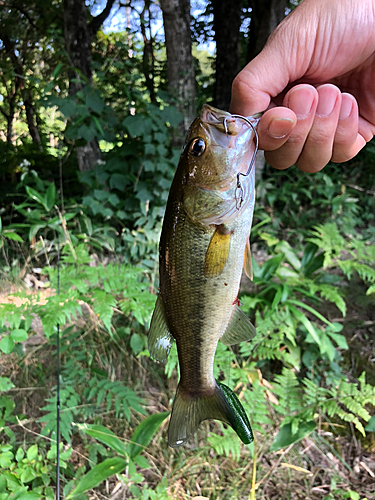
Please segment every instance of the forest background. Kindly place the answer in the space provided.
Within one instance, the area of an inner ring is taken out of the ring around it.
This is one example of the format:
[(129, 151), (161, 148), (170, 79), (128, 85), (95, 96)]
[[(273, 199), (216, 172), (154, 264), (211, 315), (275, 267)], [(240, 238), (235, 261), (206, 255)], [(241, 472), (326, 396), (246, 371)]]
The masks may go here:
[[(243, 309), (257, 325), (257, 336), (250, 342), (231, 349), (219, 344), (215, 360), (215, 376), (236, 391), (250, 418), (256, 442), (244, 447), (232, 431), (216, 421), (203, 422), (197, 435), (184, 448), (172, 449), (166, 446), (167, 419), (178, 378), (177, 354), (173, 349), (165, 367), (151, 361), (147, 349), (147, 331), (158, 285), (158, 242), (165, 205), (186, 129), (204, 102), (228, 110), (231, 82), (239, 70), (260, 51), (271, 31), (298, 2), (283, 0), (204, 1), (168, 0), (85, 1), (81, 0), (0, 0), (0, 499), (55, 499), (57, 486), (67, 499), (191, 499), (369, 499), (375, 496), (375, 387), (374, 350), (375, 328), (375, 148), (372, 142), (350, 163), (328, 166), (318, 174), (308, 175), (293, 167), (281, 173), (260, 161), (257, 170), (257, 197), (252, 235), (254, 280), (243, 279), (240, 296)], [(57, 397), (60, 402), (60, 477), (56, 477)], [(56, 372), (60, 358), (60, 391), (57, 395)], [(55, 349), (58, 331), (61, 339), (59, 358)]]

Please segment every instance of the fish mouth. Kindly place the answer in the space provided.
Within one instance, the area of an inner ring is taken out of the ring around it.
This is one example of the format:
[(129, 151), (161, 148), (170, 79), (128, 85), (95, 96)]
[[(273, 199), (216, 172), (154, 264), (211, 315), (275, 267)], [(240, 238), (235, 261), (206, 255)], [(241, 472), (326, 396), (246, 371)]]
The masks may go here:
[(228, 112), (215, 108), (206, 104), (204, 104), (201, 111), (200, 118), (202, 122), (210, 126), (214, 127), (219, 131), (227, 135), (232, 136), (238, 135), (243, 129), (243, 123)]
[(233, 149), (250, 147), (248, 148), (253, 150), (252, 146), (254, 135), (254, 130), (248, 122), (256, 126), (258, 122), (258, 116), (250, 117), (242, 117), (238, 115), (232, 115), (231, 113), (217, 109), (204, 103), (199, 118), (206, 131), (211, 138), (211, 146), (216, 146)]
[[(214, 148), (224, 148), (232, 150), (237, 160), (233, 162), (233, 166), (237, 166), (231, 174), (236, 175), (240, 173), (244, 175), (246, 173), (255, 149), (254, 138), (254, 129), (258, 122), (260, 115), (256, 115), (253, 117), (243, 117), (218, 109), (204, 103), (200, 115), (200, 120), (208, 135), (211, 139), (210, 146)], [(250, 125), (253, 124), (254, 128)]]

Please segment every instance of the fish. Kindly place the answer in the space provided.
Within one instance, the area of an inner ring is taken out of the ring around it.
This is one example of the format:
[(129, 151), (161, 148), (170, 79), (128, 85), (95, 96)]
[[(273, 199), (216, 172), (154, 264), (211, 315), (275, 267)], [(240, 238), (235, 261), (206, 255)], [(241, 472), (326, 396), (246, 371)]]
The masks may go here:
[(239, 306), (238, 293), (243, 267), (247, 275), (251, 277), (251, 259), (249, 239), (255, 200), (255, 169), (248, 169), (255, 157), (254, 128), (256, 121), (236, 115), (215, 108), (205, 104), (190, 128), (169, 193), (159, 245), (159, 290), (149, 329), (148, 346), (151, 357), (157, 361), (165, 361), (175, 340), (180, 368), (180, 377), (173, 404), (168, 431), (168, 444), (172, 447), (183, 445), (196, 433), (201, 422), (207, 419), (216, 419), (230, 425), (245, 444), (253, 440), (250, 424), (245, 411), (234, 392), (224, 384), (216, 382), (213, 373), (213, 363), (218, 341), (230, 346), (255, 337), (255, 328)]

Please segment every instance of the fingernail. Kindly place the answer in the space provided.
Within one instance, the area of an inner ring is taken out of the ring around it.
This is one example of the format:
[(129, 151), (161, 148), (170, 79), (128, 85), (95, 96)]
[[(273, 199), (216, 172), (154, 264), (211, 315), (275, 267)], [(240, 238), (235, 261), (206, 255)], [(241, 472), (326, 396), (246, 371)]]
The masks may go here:
[(270, 123), (268, 129), (268, 133), (272, 138), (277, 139), (281, 139), (287, 136), (292, 130), (295, 124), (293, 120), (289, 118), (273, 118)]
[(338, 96), (336, 92), (329, 86), (325, 87), (321, 87), (316, 90), (318, 90), (319, 98), (317, 107), (316, 111), (316, 115), (323, 117), (327, 117), (331, 114), (334, 109)]
[(299, 88), (290, 92), (288, 103), (288, 107), (294, 111), (298, 119), (303, 119), (307, 117), (311, 112), (314, 101), (314, 94), (311, 89), (307, 87), (303, 88), (299, 87)]
[(343, 120), (347, 119), (350, 115), (352, 111), (353, 107), (353, 103), (352, 98), (348, 95), (343, 94), (342, 96), (341, 109), (340, 107), (339, 120)]

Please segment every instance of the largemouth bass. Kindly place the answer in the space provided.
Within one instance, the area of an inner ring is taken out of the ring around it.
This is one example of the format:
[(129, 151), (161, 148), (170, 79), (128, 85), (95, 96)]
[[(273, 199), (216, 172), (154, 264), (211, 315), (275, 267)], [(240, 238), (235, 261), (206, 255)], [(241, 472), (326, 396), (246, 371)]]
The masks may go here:
[(217, 383), (213, 375), (213, 361), (219, 339), (228, 346), (254, 337), (255, 329), (238, 305), (238, 293), (243, 264), (248, 275), (252, 273), (249, 240), (255, 197), (254, 168), (247, 172), (254, 153), (254, 130), (247, 119), (204, 105), (199, 117), (192, 123), (169, 194), (160, 242), (160, 289), (150, 326), (148, 346), (151, 356), (158, 361), (165, 361), (174, 339), (177, 344), (180, 376), (169, 425), (168, 440), (170, 446), (175, 447), (183, 444), (195, 433), (201, 421), (208, 419), (218, 419), (230, 425), (246, 444), (252, 441), (251, 427), (241, 404), (229, 387)]

